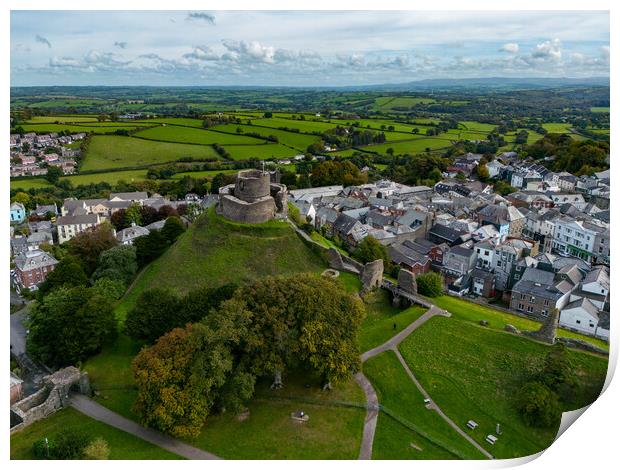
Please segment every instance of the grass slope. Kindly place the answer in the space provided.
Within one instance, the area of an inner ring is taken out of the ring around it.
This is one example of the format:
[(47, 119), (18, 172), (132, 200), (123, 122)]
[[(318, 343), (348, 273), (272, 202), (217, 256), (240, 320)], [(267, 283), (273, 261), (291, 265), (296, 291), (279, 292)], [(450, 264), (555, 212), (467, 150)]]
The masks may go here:
[(109, 458), (115, 460), (154, 460), (183, 459), (181, 457), (158, 447), (132, 435), (90, 418), (71, 408), (68, 408), (57, 412), (53, 415), (43, 420), (34, 423), (23, 430), (11, 435), (10, 442), (10, 456), (12, 460), (25, 459), (29, 460), (34, 459), (32, 448), (33, 443), (39, 439), (61, 433), (69, 428), (77, 430), (93, 437), (101, 437), (106, 440), (110, 448)]
[[(459, 298), (445, 295), (431, 300), (438, 306), (452, 313), (455, 318), (479, 324), (480, 320), (485, 320), (489, 322), (489, 328), (499, 330), (503, 330), (506, 324), (510, 324), (521, 330), (536, 330), (540, 328), (541, 324), (535, 321), (515, 315), (507, 313), (485, 306), (473, 303)], [(586, 341), (594, 345), (603, 349), (608, 350), (609, 346), (607, 342), (574, 332), (562, 329), (557, 329), (557, 335), (561, 337), (574, 338)]]
[(325, 266), (322, 260), (303, 243), (287, 223), (279, 221), (272, 221), (262, 224), (236, 224), (216, 215), (214, 207), (195, 222), (163, 256), (147, 267), (119, 306), (118, 311), (122, 318), (138, 296), (144, 290), (155, 285), (172, 289), (178, 293), (184, 293), (202, 286), (217, 286), (229, 283), (242, 284), (260, 277), (275, 275), (284, 275), (299, 272), (320, 272)]
[[(422, 450), (410, 453), (410, 445), (400, 445), (400, 451), (394, 458), (441, 459), (459, 458), (466, 459), (483, 459), (483, 455), (453, 429), (434, 411), (426, 409), (423, 396), (408, 376), (398, 360), (394, 352), (388, 351), (367, 361), (364, 365), (364, 372), (371, 381), (378, 395), (380, 404), (388, 408), (399, 417), (416, 426), (422, 435), (414, 432), (400, 423), (399, 425), (417, 437), (414, 441)], [(392, 451), (391, 446), (385, 446), (385, 442), (380, 439), (375, 445), (375, 450), (378, 458), (385, 452), (389, 455)], [(378, 433), (390, 431), (380, 429), (384, 427), (391, 428), (389, 421), (394, 418), (381, 414), (389, 419), (380, 419)]]
[[(470, 433), (473, 438), (498, 458), (510, 458), (528, 455), (541, 451), (550, 445), (557, 433), (557, 426), (547, 429), (528, 427), (522, 420), (515, 406), (515, 396), (522, 385), (539, 370), (550, 346), (508, 333), (495, 331), (456, 318), (434, 317), (419, 328), (402, 343), (399, 348), (409, 366), (427, 391), (448, 416)], [(569, 351), (570, 359), (579, 383), (571, 403), (567, 405), (566, 410), (580, 408), (595, 400), (603, 384), (607, 368), (607, 358), (581, 352)], [(496, 422), (501, 424), (503, 433), (494, 447), (484, 441), (486, 434), (495, 433)], [(464, 425), (471, 418), (480, 425), (475, 431), (468, 430)]]

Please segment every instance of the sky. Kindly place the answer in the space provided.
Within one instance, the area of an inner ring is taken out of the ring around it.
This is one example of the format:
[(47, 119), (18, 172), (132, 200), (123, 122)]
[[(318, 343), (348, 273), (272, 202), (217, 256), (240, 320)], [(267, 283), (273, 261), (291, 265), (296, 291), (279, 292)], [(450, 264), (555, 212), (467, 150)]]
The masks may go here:
[(497, 11), (491, 12), (369, 11), (11, 11), (11, 86), (73, 85), (246, 86), (346, 86), (397, 83), (436, 78), (520, 77), (578, 77), (609, 76), (610, 36), (609, 12), (600, 11)]

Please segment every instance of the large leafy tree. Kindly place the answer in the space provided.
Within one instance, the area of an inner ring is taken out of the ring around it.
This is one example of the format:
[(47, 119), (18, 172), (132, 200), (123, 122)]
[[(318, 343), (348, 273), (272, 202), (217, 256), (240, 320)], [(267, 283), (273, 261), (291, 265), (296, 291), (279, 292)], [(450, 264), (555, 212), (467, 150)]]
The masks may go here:
[(119, 245), (101, 253), (99, 257), (97, 268), (93, 274), (93, 280), (97, 280), (103, 278), (108, 278), (114, 280), (120, 280), (126, 284), (129, 283), (136, 273), (138, 268), (136, 250), (135, 246), (129, 245)]
[(433, 272), (430, 272), (423, 274), (416, 277), (418, 292), (423, 295), (430, 297), (437, 297), (443, 294), (444, 290), (443, 278), (440, 274)]
[(113, 234), (111, 225), (108, 223), (103, 223), (92, 230), (80, 233), (68, 242), (69, 254), (76, 256), (80, 261), (87, 275), (91, 275), (96, 268), (98, 259), (101, 253), (117, 245), (118, 241)]
[(161, 231), (162, 236), (166, 239), (169, 244), (171, 244), (185, 231), (185, 227), (179, 217), (171, 216), (166, 219), (164, 226)]
[(30, 353), (48, 366), (61, 367), (77, 363), (99, 352), (102, 346), (116, 335), (116, 321), (110, 299), (84, 287), (60, 287), (47, 295), (42, 302), (37, 304), (32, 310), (30, 332), (27, 345)]
[(367, 263), (381, 258), (384, 262), (385, 266), (389, 266), (390, 260), (386, 247), (380, 243), (377, 239), (370, 235), (369, 235), (360, 242), (353, 253), (354, 257), (363, 263)]
[(159, 288), (154, 288), (143, 292), (138, 298), (134, 307), (128, 312), (125, 324), (125, 328), (130, 337), (135, 339), (152, 343), (164, 334), (176, 327), (186, 325), (182, 320), (183, 316), (179, 299), (174, 293), (167, 289)]
[(71, 287), (78, 286), (86, 286), (88, 282), (88, 278), (78, 258), (74, 256), (69, 255), (62, 258), (56, 266), (54, 270), (47, 275), (45, 280), (38, 289), (39, 297), (41, 298), (50, 292), (62, 286), (67, 286)]
[(156, 259), (167, 249), (168, 245), (166, 238), (162, 235), (160, 230), (152, 230), (148, 235), (137, 238), (134, 242), (134, 246), (136, 247), (137, 258), (139, 266), (143, 266)]
[(540, 382), (533, 381), (525, 384), (519, 392), (517, 397), (518, 407), (522, 417), (526, 424), (530, 426), (546, 428), (550, 427), (558, 423), (562, 412), (562, 408), (557, 394)]

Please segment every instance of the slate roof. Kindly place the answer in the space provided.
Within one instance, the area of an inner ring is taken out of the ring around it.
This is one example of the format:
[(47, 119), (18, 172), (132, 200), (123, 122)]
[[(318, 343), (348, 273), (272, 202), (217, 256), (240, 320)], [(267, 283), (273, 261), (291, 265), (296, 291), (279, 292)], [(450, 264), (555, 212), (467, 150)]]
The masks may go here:
[(58, 217), (57, 222), (57, 226), (69, 225), (84, 224), (98, 224), (98, 214), (83, 214), (81, 215), (74, 215), (62, 216)]
[(16, 256), (14, 260), (16, 267), (21, 271), (27, 271), (43, 267), (50, 266), (57, 264), (59, 262), (50, 254), (41, 250), (33, 250), (24, 252)]
[(461, 231), (458, 231), (446, 226), (439, 224), (435, 224), (429, 232), (429, 236), (431, 234), (438, 237), (448, 241), (452, 243), (456, 242), (463, 234)]
[(333, 230), (340, 233), (346, 235), (350, 233), (354, 227), (359, 221), (345, 214), (340, 214), (333, 224)]

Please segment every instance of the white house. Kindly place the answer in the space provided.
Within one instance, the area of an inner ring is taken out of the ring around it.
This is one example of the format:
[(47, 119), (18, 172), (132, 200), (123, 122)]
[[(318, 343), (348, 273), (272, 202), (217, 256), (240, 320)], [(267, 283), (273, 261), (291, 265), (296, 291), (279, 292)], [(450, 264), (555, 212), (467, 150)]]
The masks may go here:
[(559, 325), (576, 330), (591, 335), (607, 339), (609, 339), (609, 331), (608, 312), (601, 311), (587, 298), (581, 298), (566, 305), (560, 312)]

